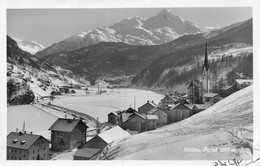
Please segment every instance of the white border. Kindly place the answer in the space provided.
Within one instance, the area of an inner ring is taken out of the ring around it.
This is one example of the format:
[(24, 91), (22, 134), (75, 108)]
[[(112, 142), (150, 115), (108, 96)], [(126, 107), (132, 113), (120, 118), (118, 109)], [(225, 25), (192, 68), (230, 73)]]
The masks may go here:
[[(183, 7), (253, 7), (253, 40), (254, 62), (254, 102), (254, 147), (260, 149), (260, 113), (259, 108), (260, 98), (259, 94), (260, 84), (259, 70), (260, 58), (259, 40), (260, 36), (260, 0), (0, 0), (0, 26), (0, 52), (1, 58), (0, 63), (0, 67), (2, 75), (0, 80), (1, 84), (0, 92), (1, 96), (0, 105), (1, 109), (0, 118), (0, 166), (27, 165), (31, 165), (40, 164), (37, 161), (6, 161), (6, 127), (7, 121), (6, 108), (6, 33), (6, 9), (17, 8), (94, 8), (160, 8)], [(40, 161), (41, 164), (46, 165), (64, 166), (65, 165), (77, 165), (88, 164), (100, 166), (107, 165), (119, 166), (124, 165), (124, 166), (141, 165), (180, 165), (213, 165), (214, 160), (210, 161), (191, 161), (187, 160), (183, 161), (132, 161), (90, 161), (66, 161)], [(260, 150), (258, 151), (254, 151), (254, 158), (260, 156)]]

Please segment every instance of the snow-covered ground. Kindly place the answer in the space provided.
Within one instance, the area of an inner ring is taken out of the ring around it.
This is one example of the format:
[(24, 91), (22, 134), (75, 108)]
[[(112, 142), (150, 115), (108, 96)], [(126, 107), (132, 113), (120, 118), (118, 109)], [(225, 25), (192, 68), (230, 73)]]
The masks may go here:
[(17, 131), (16, 130), (17, 127), (19, 131), (23, 129), (23, 124), (25, 121), (25, 129), (27, 132), (31, 132), (35, 133), (45, 131), (56, 121), (57, 117), (49, 113), (44, 111), (37, 107), (33, 105), (21, 105), (17, 106), (9, 106), (7, 109), (7, 134), (8, 134), (13, 131)]
[(81, 112), (85, 113), (95, 118), (98, 117), (100, 122), (107, 122), (107, 116), (110, 112), (120, 110), (124, 110), (130, 107), (134, 108), (134, 101), (136, 101), (135, 107), (136, 109), (147, 102), (147, 100), (153, 100), (156, 104), (165, 96), (149, 91), (133, 89), (105, 89), (109, 92), (100, 94), (96, 94), (97, 90), (96, 88), (90, 88), (89, 87), (90, 92), (87, 96), (84, 90), (76, 90), (76, 94), (74, 94), (58, 97), (53, 101), (53, 105), (54, 104)]
[(186, 159), (193, 160), (206, 160), (242, 158), (243, 159), (252, 159), (253, 127), (253, 87), (250, 86), (233, 94), (206, 110), (182, 121), (172, 124), (163, 127), (155, 130), (138, 134), (122, 140), (116, 141), (108, 146), (100, 155), (100, 159), (127, 159), (144, 160), (148, 159), (155, 160), (171, 159), (176, 160), (182, 160)]

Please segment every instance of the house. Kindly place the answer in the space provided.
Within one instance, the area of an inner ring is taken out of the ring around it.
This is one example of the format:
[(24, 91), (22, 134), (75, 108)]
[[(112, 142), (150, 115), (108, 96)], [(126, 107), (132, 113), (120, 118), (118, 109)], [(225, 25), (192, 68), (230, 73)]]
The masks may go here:
[(145, 115), (141, 115), (138, 113), (135, 112), (133, 113), (123, 122), (122, 127), (124, 130), (128, 129), (134, 131), (138, 131), (139, 133), (147, 130), (146, 120), (146, 116)]
[(148, 99), (147, 103), (146, 103), (140, 107), (138, 109), (138, 113), (141, 114), (145, 114), (152, 109), (157, 107), (157, 106), (153, 101), (149, 101)]
[(152, 114), (148, 115), (150, 114), (146, 115), (147, 123), (147, 130), (153, 130), (157, 128), (157, 126), (158, 116), (156, 115), (150, 115)]
[(234, 82), (235, 87), (239, 90), (244, 88), (253, 84), (253, 80), (251, 79), (236, 79)]
[(203, 89), (202, 82), (198, 80), (193, 80), (189, 85), (187, 89), (188, 89), (188, 98), (190, 102), (190, 103), (195, 104), (202, 104), (203, 102)]
[(216, 93), (208, 93), (204, 94), (204, 104), (208, 104), (207, 103), (210, 105), (213, 105), (220, 100), (220, 96)]
[(117, 126), (116, 126), (112, 128), (111, 129), (97, 135), (90, 140), (85, 144), (80, 147), (80, 149), (88, 148), (101, 149), (102, 149), (110, 143), (115, 140), (127, 137), (131, 136), (130, 135), (127, 131), (124, 131), (121, 127)]
[(78, 147), (81, 145), (86, 143), (86, 134), (88, 126), (81, 120), (77, 119), (70, 119), (58, 118), (54, 123), (49, 129), (50, 131), (51, 129), (51, 146), (52, 150), (58, 151), (61, 150), (70, 150)]
[(20, 132), (11, 132), (7, 137), (7, 160), (48, 160), (49, 158), (49, 142), (47, 139), (40, 135), (28, 134)]
[(195, 114), (199, 112), (199, 111), (198, 107), (194, 104), (183, 104), (190, 109), (191, 111), (192, 109), (192, 113)]
[(120, 122), (119, 121), (121, 111), (115, 111), (108, 114), (108, 122), (116, 125)]
[(88, 148), (84, 148), (82, 149), (78, 149), (74, 155), (73, 156), (73, 160), (89, 160), (95, 156), (96, 155), (100, 153), (101, 151), (101, 149)]
[(210, 107), (210, 105), (204, 104), (195, 104), (197, 108), (197, 110), (193, 113), (195, 114), (199, 112), (203, 111), (208, 108)]
[(170, 123), (172, 122), (176, 122), (184, 119), (189, 117), (193, 115), (193, 114), (192, 110), (188, 108), (188, 107), (181, 103), (180, 103), (176, 105), (175, 105), (172, 107), (167, 111), (168, 115), (168, 118)]
[(166, 105), (172, 104), (176, 104), (177, 100), (177, 99), (171, 96), (167, 95), (161, 100), (160, 105), (161, 108), (165, 108), (168, 106)]
[(157, 115), (158, 118), (157, 123), (156, 125), (158, 126), (156, 127), (166, 125), (167, 123), (167, 113), (160, 108), (158, 107), (155, 108), (147, 112), (147, 115), (151, 114), (152, 115)]
[(222, 97), (226, 97), (235, 92), (239, 89), (235, 88), (237, 87), (233, 85), (229, 86), (226, 86), (220, 89), (220, 94)]

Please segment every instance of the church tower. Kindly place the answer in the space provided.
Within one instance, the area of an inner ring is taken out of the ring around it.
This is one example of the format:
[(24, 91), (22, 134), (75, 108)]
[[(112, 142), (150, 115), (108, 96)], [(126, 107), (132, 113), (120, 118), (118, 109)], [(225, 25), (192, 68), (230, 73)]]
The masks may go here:
[(207, 51), (207, 43), (206, 41), (205, 50), (205, 54), (203, 68), (202, 76), (203, 88), (206, 92), (207, 93), (209, 93), (210, 86), (209, 79), (210, 74), (209, 65)]

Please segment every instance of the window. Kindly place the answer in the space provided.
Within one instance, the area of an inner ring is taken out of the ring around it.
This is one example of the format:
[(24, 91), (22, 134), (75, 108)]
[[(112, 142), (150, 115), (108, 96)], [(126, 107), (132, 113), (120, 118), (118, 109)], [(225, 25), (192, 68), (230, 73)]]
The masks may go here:
[(24, 153), (23, 157), (25, 158), (26, 156)]
[(19, 157), (19, 160), (21, 160), (21, 157)]
[(9, 159), (9, 155), (7, 155), (7, 159)]
[(19, 151), (19, 154), (21, 154), (21, 151)]
[(45, 153), (43, 155), (45, 158)]
[(44, 146), (44, 151), (46, 149)]
[(18, 158), (14, 157), (15, 160)]
[(39, 153), (39, 148), (38, 151)]
[(33, 153), (35, 153), (35, 150), (33, 150)]
[(34, 159), (34, 157), (31, 158)]

